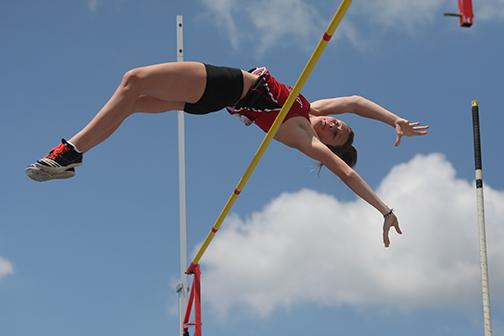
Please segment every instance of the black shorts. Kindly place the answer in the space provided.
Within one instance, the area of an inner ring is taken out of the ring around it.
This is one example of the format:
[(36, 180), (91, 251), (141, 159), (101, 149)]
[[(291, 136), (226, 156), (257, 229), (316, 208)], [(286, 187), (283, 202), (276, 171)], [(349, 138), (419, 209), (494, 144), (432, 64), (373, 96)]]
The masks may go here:
[(240, 99), (243, 89), (243, 75), (240, 69), (216, 66), (204, 64), (206, 69), (207, 77), (206, 87), (202, 96), (196, 103), (185, 103), (184, 107), (184, 111), (191, 114), (204, 114), (220, 110), (228, 106), (232, 106)]

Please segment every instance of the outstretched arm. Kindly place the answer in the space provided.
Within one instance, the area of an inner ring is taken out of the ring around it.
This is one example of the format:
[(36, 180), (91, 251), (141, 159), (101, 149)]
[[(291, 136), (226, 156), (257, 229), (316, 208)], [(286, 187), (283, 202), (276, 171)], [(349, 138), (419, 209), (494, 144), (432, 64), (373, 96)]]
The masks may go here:
[(389, 234), (390, 228), (394, 227), (397, 233), (402, 234), (397, 218), (390, 208), (384, 203), (360, 175), (336, 155), (333, 153), (322, 143), (316, 137), (312, 137), (312, 143), (305, 147), (299, 148), (300, 151), (323, 164), (332, 172), (336, 175), (352, 190), (360, 197), (379, 211), (384, 216), (383, 231), (383, 242), (385, 247), (389, 247), (390, 243)]
[(396, 137), (395, 146), (399, 146), (402, 136), (417, 136), (426, 135), (429, 126), (420, 124), (419, 122), (411, 122), (398, 116), (390, 111), (370, 100), (360, 96), (350, 96), (346, 97), (341, 97), (325, 99), (316, 101), (311, 104), (311, 109), (310, 113), (319, 116), (334, 114), (353, 113), (362, 117), (378, 120), (395, 128), (396, 132)]
[(385, 204), (365, 181), (361, 178), (359, 174), (350, 167), (336, 155), (330, 151), (328, 147), (319, 140), (309, 125), (297, 124), (294, 120), (290, 120), (282, 126), (277, 134), (276, 139), (291, 147), (295, 148), (311, 158), (320, 162), (336, 175), (352, 190), (360, 197), (379, 211), (384, 216), (383, 233), (383, 241), (385, 246), (388, 247), (390, 243), (389, 236), (389, 231), (392, 226), (398, 233), (402, 233), (399, 227), (397, 218), (390, 208)]

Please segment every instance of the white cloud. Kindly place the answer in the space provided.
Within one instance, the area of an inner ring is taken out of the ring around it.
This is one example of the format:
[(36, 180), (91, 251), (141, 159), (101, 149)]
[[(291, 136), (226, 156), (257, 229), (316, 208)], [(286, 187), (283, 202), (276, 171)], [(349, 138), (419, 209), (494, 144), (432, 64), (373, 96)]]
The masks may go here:
[[(213, 22), (227, 32), (232, 48), (246, 47), (260, 55), (280, 44), (294, 44), (301, 48), (312, 48), (316, 39), (320, 37), (333, 13), (321, 13), (313, 3), (306, 0), (259, 0), (255, 1), (239, 0), (199, 0), (208, 10)], [(443, 15), (444, 11), (454, 12), (458, 11), (457, 1), (447, 0), (424, 0), (420, 1), (400, 0), (374, 0), (354, 2), (343, 22), (336, 32), (338, 37), (346, 39), (355, 47), (362, 50), (368, 48), (376, 38), (371, 36), (382, 29), (395, 29), (410, 33), (416, 33), (423, 30), (426, 25), (432, 25), (440, 20), (444, 20)], [(486, 0), (473, 3), (476, 25), (478, 20), (491, 20), (504, 19), (504, 0)], [(367, 34), (361, 33), (365, 29)]]
[(12, 265), (10, 261), (0, 256), (0, 279), (10, 275), (14, 274), (14, 270)]
[[(374, 0), (374, 1), (358, 3), (358, 8), (361, 12), (365, 13), (374, 21), (385, 27), (404, 28), (410, 31), (421, 30), (425, 24), (430, 24), (437, 20), (442, 19), (442, 15), (444, 11), (453, 12), (458, 12), (458, 5), (456, 1), (448, 0), (426, 0), (418, 1), (396, 0)], [(504, 0), (486, 0), (484, 1), (472, 1), (473, 10), (475, 17), (475, 25), (479, 19), (485, 21), (504, 19)]]
[[(331, 306), (348, 305), (358, 308), (380, 305), (381, 309), (397, 310), (433, 307), (456, 309), (477, 305), (480, 300), (480, 288), (479, 257), (474, 188), (472, 183), (457, 178), (453, 168), (441, 154), (433, 154), (426, 156), (417, 156), (409, 162), (394, 167), (378, 188), (378, 193), (395, 208), (405, 233), (401, 237), (393, 234), (391, 248), (385, 249), (381, 242), (381, 216), (363, 201), (342, 202), (331, 195), (325, 195), (309, 190), (282, 194), (263, 209), (244, 219), (235, 215), (229, 218), (203, 258), (204, 296), (218, 315), (224, 317), (232, 310), (243, 310), (266, 316), (278, 309), (286, 309), (307, 303)], [(504, 265), (504, 226), (497, 222), (504, 217), (504, 191), (496, 191), (485, 185), (485, 194), (490, 270), (491, 277), (500, 283), (504, 283), (504, 269), (491, 266)], [(494, 284), (491, 295), (503, 299), (503, 288)]]
[(303, 47), (314, 37), (321, 35), (325, 22), (314, 7), (304, 0), (260, 0), (256, 1), (238, 0), (200, 0), (203, 5), (207, 7), (217, 25), (223, 27), (228, 33), (231, 43), (234, 48), (244, 47), (244, 45), (251, 50), (255, 50), (258, 54), (262, 54), (270, 48), (274, 48), (278, 44), (293, 43)]
[(473, 8), (475, 12), (475, 21), (480, 19), (483, 20), (500, 20), (504, 19), (504, 0), (487, 0), (483, 1), (473, 2)]
[(96, 12), (98, 8), (99, 4), (99, 0), (87, 0), (87, 8), (92, 12)]
[[(405, 28), (411, 31), (418, 29), (422, 25), (433, 22), (438, 17), (442, 17), (442, 10), (439, 8), (448, 1), (446, 0), (426, 0), (418, 1), (396, 0), (376, 0), (372, 1), (368, 1), (357, 4), (358, 10), (368, 17), (371, 20), (377, 23), (381, 26), (398, 28), (402, 29)], [(456, 2), (453, 0), (454, 10), (456, 10)]]
[(303, 46), (314, 37), (321, 34), (323, 30), (323, 21), (315, 8), (301, 0), (264, 0), (249, 2), (248, 15), (254, 27), (258, 30), (260, 38), (259, 50), (260, 54), (270, 48), (274, 48), (277, 44), (287, 40), (297, 41), (293, 43)]
[(210, 13), (213, 17), (213, 22), (227, 31), (231, 44), (235, 48), (239, 48), (240, 33), (237, 25), (234, 18), (234, 10), (237, 5), (237, 1), (233, 0), (200, 0), (208, 9)]

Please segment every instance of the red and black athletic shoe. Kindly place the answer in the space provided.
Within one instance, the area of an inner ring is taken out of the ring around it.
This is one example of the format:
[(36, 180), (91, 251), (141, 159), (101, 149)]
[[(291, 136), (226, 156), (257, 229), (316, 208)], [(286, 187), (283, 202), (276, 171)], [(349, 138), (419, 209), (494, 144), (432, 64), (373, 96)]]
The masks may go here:
[(79, 166), (82, 162), (83, 155), (75, 150), (74, 146), (69, 143), (64, 139), (62, 139), (62, 143), (50, 150), (49, 154), (32, 164), (26, 168), (26, 174), (32, 179), (40, 182), (55, 179), (63, 179), (73, 177), (75, 174), (75, 167)]

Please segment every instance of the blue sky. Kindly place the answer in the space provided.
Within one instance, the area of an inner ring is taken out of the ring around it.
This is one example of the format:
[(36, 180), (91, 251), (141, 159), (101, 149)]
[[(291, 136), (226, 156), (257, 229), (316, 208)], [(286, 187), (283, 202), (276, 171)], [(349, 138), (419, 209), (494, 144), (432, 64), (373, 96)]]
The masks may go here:
[[(504, 334), (504, 189), (501, 130), (504, 120), (501, 106), (504, 50), (504, 3), (500, 0), (475, 2), (475, 25), (469, 29), (460, 28), (456, 19), (443, 17), (443, 12), (456, 10), (456, 0), (430, 0), (408, 3), (398, 0), (355, 1), (302, 92), (309, 100), (355, 94), (364, 95), (406, 118), (427, 123), (432, 129), (426, 138), (406, 138), (398, 149), (393, 147), (394, 131), (389, 126), (343, 114), (342, 118), (354, 127), (359, 155), (358, 171), (396, 211), (405, 235), (392, 237), (391, 249), (384, 249), (380, 242), (381, 216), (353, 195), (338, 179), (325, 170), (319, 177), (314, 173), (315, 163), (278, 143), (273, 143), (202, 261), (204, 335), (264, 334), (297, 335), (320, 333), (355, 335), (482, 335), (482, 322), (470, 104), (473, 97), (480, 101), (491, 296), (494, 335)], [(40, 184), (30, 181), (24, 174), (24, 167), (85, 125), (112, 93), (123, 75), (131, 67), (176, 60), (175, 16), (185, 15), (185, 59), (245, 68), (265, 64), (283, 82), (293, 84), (339, 3), (335, 1), (282, 0), (252, 1), (232, 0), (166, 1), (94, 0), (41, 2), (20, 0), (0, 2), (0, 32), (2, 72), (0, 108), (3, 117), (0, 128), (5, 159), (1, 168), (0, 219), (0, 334), (5, 335), (165, 335), (177, 332), (178, 224), (177, 145), (176, 113), (131, 116), (114, 136), (88, 153), (75, 179)], [(246, 127), (223, 111), (203, 117), (186, 116), (188, 232), (190, 256), (205, 236), (265, 134), (256, 127)]]

